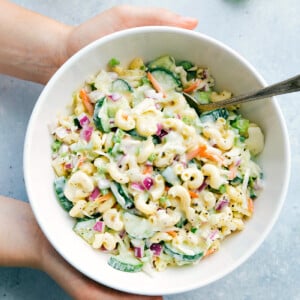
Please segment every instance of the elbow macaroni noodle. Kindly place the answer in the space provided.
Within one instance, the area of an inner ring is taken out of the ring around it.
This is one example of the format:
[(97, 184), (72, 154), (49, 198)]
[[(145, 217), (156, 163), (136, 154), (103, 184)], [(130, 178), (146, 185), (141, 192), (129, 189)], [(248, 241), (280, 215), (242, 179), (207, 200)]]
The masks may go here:
[[(78, 220), (74, 228), (83, 228), (80, 234), (93, 248), (137, 259), (141, 265), (145, 262), (159, 272), (170, 266), (192, 263), (219, 249), (220, 242), (233, 232), (243, 230), (246, 219), (253, 214), (253, 202), (259, 192), (262, 172), (254, 157), (264, 149), (264, 137), (260, 128), (240, 115), (236, 109), (220, 109), (199, 115), (187, 103), (181, 92), (186, 88), (196, 97), (203, 97), (212, 102), (230, 98), (232, 93), (225, 91), (218, 93), (213, 88), (214, 81), (206, 68), (194, 65), (190, 70), (176, 64), (174, 58), (168, 57), (169, 69), (165, 70), (165, 65), (146, 66), (141, 58), (135, 58), (127, 68), (119, 65), (101, 71), (84, 84), (82, 88), (74, 93), (72, 112), (67, 116), (60, 116), (53, 131), (52, 166), (57, 178), (55, 187), (58, 199), (68, 210), (70, 216)], [(95, 111), (90, 116), (82, 97), (88, 98)], [(194, 74), (192, 79), (186, 76), (191, 70)], [(193, 91), (195, 79), (199, 83)], [(159, 65), (160, 59), (154, 62)]]

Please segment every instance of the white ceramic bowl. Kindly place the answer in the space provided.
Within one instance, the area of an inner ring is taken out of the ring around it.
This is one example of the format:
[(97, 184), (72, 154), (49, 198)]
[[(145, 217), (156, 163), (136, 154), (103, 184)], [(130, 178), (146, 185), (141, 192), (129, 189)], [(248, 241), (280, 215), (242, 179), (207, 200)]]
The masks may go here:
[(55, 119), (58, 113), (65, 111), (66, 106), (71, 102), (72, 92), (80, 86), (89, 75), (96, 73), (99, 69), (105, 67), (110, 58), (115, 57), (125, 64), (135, 57), (140, 55), (146, 62), (167, 53), (178, 59), (187, 59), (199, 64), (209, 67), (216, 80), (218, 88), (225, 88), (237, 94), (265, 86), (264, 80), (248, 62), (234, 51), (223, 44), (202, 34), (180, 29), (165, 27), (144, 27), (116, 33), (98, 40), (81, 50), (67, 61), (57, 72), (45, 87), (35, 106), (29, 124), (25, 141), (24, 164), (25, 183), (32, 208), (39, 224), (46, 236), (59, 253), (71, 264), (84, 274), (98, 282), (119, 290), (140, 294), (156, 295), (177, 293), (187, 291), (204, 286), (224, 276), (239, 266), (257, 249), (266, 237), (278, 216), (285, 198), (289, 177), (289, 146), (287, 133), (284, 121), (276, 100), (270, 99), (244, 105), (242, 111), (244, 115), (261, 126), (265, 134), (265, 148), (259, 159), (265, 175), (265, 186), (261, 195), (255, 202), (255, 212), (253, 218), (247, 222), (244, 231), (227, 238), (218, 252), (194, 266), (171, 269), (151, 277), (143, 273), (124, 273), (111, 268), (107, 263), (108, 255), (94, 250), (72, 231), (73, 221), (59, 205), (54, 194), (53, 187), (54, 174), (51, 165), (50, 137), (48, 127)]

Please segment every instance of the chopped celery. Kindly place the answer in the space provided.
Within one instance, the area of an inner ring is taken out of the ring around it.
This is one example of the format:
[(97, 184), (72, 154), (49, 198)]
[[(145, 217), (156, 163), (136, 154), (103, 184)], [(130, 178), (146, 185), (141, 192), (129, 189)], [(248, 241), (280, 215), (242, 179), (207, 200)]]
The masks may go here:
[(223, 185), (222, 185), (217, 189), (209, 188), (210, 191), (214, 193), (222, 194), (226, 192), (226, 187), (224, 183)]
[(112, 67), (116, 66), (120, 64), (120, 61), (119, 60), (115, 58), (111, 58), (108, 63), (110, 67)]
[(121, 142), (123, 137), (124, 137), (125, 133), (124, 131), (118, 128), (113, 137), (112, 140), (115, 143), (119, 143)]
[(62, 142), (58, 140), (56, 140), (52, 143), (51, 148), (53, 152), (57, 152), (60, 148), (62, 144)]
[(196, 100), (201, 104), (206, 104), (211, 102), (211, 94), (210, 90), (209, 92), (202, 91), (198, 91), (193, 95)]
[(157, 157), (157, 154), (156, 153), (152, 153), (148, 158), (148, 161), (152, 163)]
[(244, 137), (247, 136), (248, 132), (249, 124), (249, 120), (239, 117), (232, 122), (231, 121), (231, 126), (237, 129), (238, 129), (240, 135)]

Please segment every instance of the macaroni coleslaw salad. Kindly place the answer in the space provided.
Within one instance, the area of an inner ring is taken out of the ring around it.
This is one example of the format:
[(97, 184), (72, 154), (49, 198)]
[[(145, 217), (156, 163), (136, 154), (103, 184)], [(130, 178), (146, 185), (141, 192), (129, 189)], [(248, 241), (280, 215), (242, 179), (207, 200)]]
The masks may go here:
[(140, 58), (134, 58), (126, 68), (115, 58), (110, 60), (107, 67), (87, 80), (81, 88), (74, 92), (71, 114), (59, 117), (51, 132), (53, 137), (52, 150), (52, 165), (56, 175), (54, 186), (57, 197), (62, 206), (76, 221), (73, 230), (95, 249), (110, 253), (109, 263), (112, 267), (125, 272), (152, 271), (162, 271), (168, 267), (196, 263), (219, 249), (221, 241), (227, 236), (244, 228), (246, 219), (254, 213), (254, 202), (262, 186), (262, 170), (255, 161), (255, 157), (263, 150), (264, 136), (259, 126), (240, 115), (237, 107), (224, 108), (198, 114), (187, 103), (181, 91), (192, 94), (200, 103), (223, 100), (232, 96), (228, 91), (217, 92), (214, 88), (214, 80), (207, 68), (196, 65), (188, 61), (177, 61), (168, 54), (146, 63)]

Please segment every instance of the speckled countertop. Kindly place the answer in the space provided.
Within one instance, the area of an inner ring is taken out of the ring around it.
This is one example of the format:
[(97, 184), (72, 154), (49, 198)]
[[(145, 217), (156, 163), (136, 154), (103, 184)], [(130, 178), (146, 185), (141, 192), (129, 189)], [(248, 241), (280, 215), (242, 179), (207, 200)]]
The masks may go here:
[[(268, 83), (274, 83), (300, 73), (300, 0), (175, 0), (117, 1), (91, 0), (87, 1), (73, 0), (55, 1), (15, 0), (16, 3), (69, 24), (77, 24), (105, 9), (117, 4), (130, 4), (159, 6), (171, 9), (179, 13), (197, 17), (200, 21), (197, 30), (216, 38), (238, 51), (255, 66)], [(186, 293), (164, 297), (168, 300), (199, 299), (265, 299), (300, 299), (300, 207), (299, 203), (300, 143), (300, 93), (279, 97), (279, 103), (286, 119), (291, 146), (292, 162), (291, 179), (287, 196), (283, 209), (272, 231), (260, 248), (240, 267), (224, 278), (206, 287)], [(0, 75), (0, 190), (1, 194), (23, 200), (28, 202), (23, 180), (22, 157), (24, 137), (28, 120), (35, 102), (42, 90), (42, 86)], [(16, 268), (0, 268), (0, 299), (10, 300), (69, 299), (62, 289), (45, 274), (35, 270)]]

